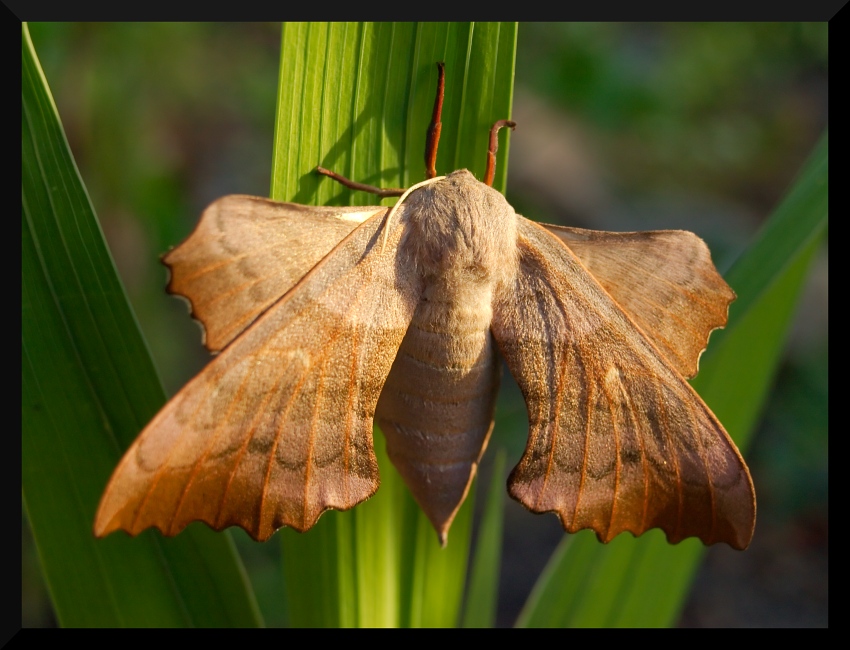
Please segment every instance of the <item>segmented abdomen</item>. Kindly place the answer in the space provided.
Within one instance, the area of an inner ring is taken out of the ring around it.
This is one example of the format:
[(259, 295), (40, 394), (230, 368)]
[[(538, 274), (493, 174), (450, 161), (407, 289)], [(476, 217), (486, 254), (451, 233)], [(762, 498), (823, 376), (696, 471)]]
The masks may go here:
[(489, 327), (491, 316), (490, 291), (479, 291), (445, 297), (448, 292), (430, 291), (419, 305), (395, 359), (377, 406), (376, 419), (386, 437), (388, 454), (418, 502), (443, 538), (471, 482), (490, 433), (500, 368)]

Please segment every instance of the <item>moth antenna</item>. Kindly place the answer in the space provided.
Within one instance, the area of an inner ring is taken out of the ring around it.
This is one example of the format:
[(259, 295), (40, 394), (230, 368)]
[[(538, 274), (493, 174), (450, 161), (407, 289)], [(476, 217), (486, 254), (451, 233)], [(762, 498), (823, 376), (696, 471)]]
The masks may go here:
[(388, 237), (390, 220), (404, 200), (408, 197), (410, 193), (419, 188), (439, 181), (445, 178), (445, 175), (433, 178), (427, 179), (410, 187), (404, 192), (396, 203), (387, 214), (382, 226), (384, 230), (381, 251), (383, 253)]
[(432, 179), (436, 177), (437, 173), (435, 169), (438, 144), (441, 130), (441, 112), (444, 98), (445, 84), (444, 62), (437, 62), (439, 72), (437, 90), (432, 118), (426, 133), (426, 143), (425, 158), (426, 174), (428, 179)]
[(495, 173), (496, 155), (498, 147), (498, 139), (497, 135), (499, 130), (504, 127), (510, 127), (513, 131), (516, 126), (515, 122), (508, 120), (498, 120), (491, 128), (490, 133), (488, 155), (485, 177), (484, 181), (486, 185), (492, 187)]
[(402, 188), (381, 188), (353, 181), (332, 171), (326, 169), (318, 165), (316, 171), (320, 174), (324, 175), (351, 189), (368, 192), (377, 195), (382, 198), (400, 196), (406, 191)]

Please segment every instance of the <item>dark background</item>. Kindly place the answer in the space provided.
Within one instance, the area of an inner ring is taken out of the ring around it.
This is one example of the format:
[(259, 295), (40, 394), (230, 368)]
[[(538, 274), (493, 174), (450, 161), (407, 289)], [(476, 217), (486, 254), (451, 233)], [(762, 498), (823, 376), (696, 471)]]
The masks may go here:
[[(510, 143), (508, 198), (520, 214), (543, 221), (605, 230), (691, 229), (706, 240), (722, 273), (739, 255), (782, 197), (828, 123), (827, 23), (521, 24), (519, 31), (513, 118), (518, 124)], [(174, 393), (209, 360), (183, 304), (164, 295), (166, 273), (157, 256), (184, 238), (206, 204), (226, 193), (268, 195), (281, 30), (276, 24), (199, 24), (35, 23), (29, 27), (73, 151), (130, 298), (169, 395)], [(753, 445), (746, 453), (759, 496), (759, 518), (753, 544), (745, 553), (711, 547), (680, 621), (680, 626), (824, 626), (828, 625), (827, 402), (827, 250), (824, 246), (811, 275), (776, 383)], [(563, 532), (555, 516), (534, 517), (508, 499), (498, 624), (510, 626)], [(56, 625), (26, 521), (22, 515), (22, 624), (31, 628)], [(235, 536), (261, 603), (282, 594), (276, 544), (256, 545), (238, 530)], [(524, 408), (507, 373), (498, 413), (507, 419), (524, 417)], [(520, 457), (525, 439), (500, 437), (512, 464)], [(279, 622), (264, 608), (267, 625)]]

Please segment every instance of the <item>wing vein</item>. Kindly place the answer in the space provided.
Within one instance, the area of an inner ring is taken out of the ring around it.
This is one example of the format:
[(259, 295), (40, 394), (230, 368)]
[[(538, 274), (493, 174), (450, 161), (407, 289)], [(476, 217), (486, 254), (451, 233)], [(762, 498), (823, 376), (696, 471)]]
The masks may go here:
[[(614, 441), (615, 467), (615, 471), (613, 495), (606, 534), (606, 541), (612, 540), (611, 531), (615, 527), (614, 525), (617, 509), (618, 493), (620, 485), (621, 471), (620, 434), (618, 424), (620, 419), (616, 416), (615, 409), (615, 397), (612, 397), (610, 386), (604, 385), (603, 392), (608, 402), (611, 415), (611, 419)], [(618, 367), (618, 376), (617, 389), (622, 388), (619, 378), (620, 372)]]
[(350, 488), (349, 467), (350, 461), (349, 454), (353, 428), (354, 430), (354, 400), (356, 393), (351, 387), (357, 386), (358, 349), (358, 329), (354, 328), (352, 335), (352, 361), (349, 371), (349, 380), (348, 384), (349, 388), (347, 406), (346, 424), (344, 436), (343, 463), (343, 471), (346, 478), (343, 484), (344, 498), (347, 505), (350, 501)]
[[(594, 388), (594, 384), (588, 380), (589, 374), (583, 358), (579, 354), (577, 357), (578, 362), (577, 365), (580, 369), (582, 373), (582, 384), (585, 388), (587, 394), (583, 405), (586, 409), (585, 416), (585, 429), (583, 437), (582, 464), (571, 525), (571, 530), (575, 531), (581, 499), (584, 489), (584, 485), (587, 472), (588, 452), (590, 437), (594, 427), (592, 423), (593, 413), (592, 403), (595, 399)], [(588, 363), (594, 363), (592, 359), (588, 359)]]
[[(544, 494), (551, 473), (556, 447), (556, 438), (558, 434), (560, 417), (564, 393), (564, 381), (568, 364), (564, 362), (563, 356), (568, 354), (566, 347), (561, 358), (561, 367), (557, 369), (558, 377), (556, 387), (554, 411), (551, 426), (550, 445), (546, 469), (536, 505), (539, 506)], [(560, 313), (563, 332), (571, 332), (570, 321), (564, 305), (559, 300), (552, 300)], [(557, 340), (549, 319), (542, 315), (541, 320), (547, 324), (547, 341), (553, 342)], [(556, 292), (549, 286), (550, 294), (555, 296)], [(538, 310), (541, 311), (541, 307), (538, 301)], [(546, 262), (545, 258), (542, 262)]]
[[(679, 465), (677, 453), (668, 453), (674, 468), (676, 477), (677, 515), (677, 520), (674, 539), (680, 539), (684, 511), (684, 507), (681, 471)], [(664, 423), (663, 431), (665, 432), (665, 437), (667, 449), (671, 451), (675, 449), (674, 442), (672, 439), (673, 429), (672, 423), (669, 421), (668, 412), (666, 408), (667, 404), (664, 399), (664, 395), (659, 391), (657, 382), (654, 382), (658, 395), (658, 399), (656, 403), (665, 407), (662, 411), (663, 415)]]
[(280, 439), (282, 431), (287, 421), (287, 416), (292, 406), (296, 401), (297, 394), (299, 395), (306, 380), (306, 376), (302, 376), (300, 380), (295, 386), (286, 406), (279, 419), (277, 430), (273, 444), (270, 451), (261, 494), (259, 508), (257, 529), (259, 534), (262, 534), (264, 518), (264, 513), (266, 501), (270, 484), (269, 479), (276, 452), (278, 442)]
[[(137, 509), (130, 526), (130, 530), (134, 530), (151, 495), (155, 489), (159, 482), (183, 436), (187, 425), (183, 425), (173, 444), (166, 455), (164, 460), (155, 473), (150, 485), (146, 491)], [(199, 399), (199, 403), (193, 411), (192, 417), (187, 418), (186, 422), (190, 422), (201, 408), (203, 401)], [(148, 426), (148, 428), (153, 427), (163, 413), (164, 409)], [(225, 371), (221, 371), (216, 374), (216, 381), (222, 377)]]
[[(273, 386), (272, 390), (268, 391), (257, 410), (250, 424), (247, 428), (234, 463), (220, 501), (216, 523), (216, 527), (220, 527), (225, 509), (226, 501), (234, 478), (242, 461), (242, 458), (256, 432), (256, 423), (261, 416), (266, 412), (266, 406), (272, 399), (277, 394), (277, 390), (283, 379), (285, 373), (281, 373)], [(259, 534), (259, 527), (256, 532)]]
[(230, 415), (239, 399), (244, 392), (245, 384), (244, 379), (240, 384), (236, 396), (229, 403), (225, 417), (219, 419), (214, 431), (205, 447), (204, 451), (194, 464), (187, 481), (182, 491), (169, 524), (169, 529), (171, 535), (176, 534), (174, 526), (186, 497), (203, 462), (207, 457), (211, 448), (217, 440), (225, 424), (230, 421)]

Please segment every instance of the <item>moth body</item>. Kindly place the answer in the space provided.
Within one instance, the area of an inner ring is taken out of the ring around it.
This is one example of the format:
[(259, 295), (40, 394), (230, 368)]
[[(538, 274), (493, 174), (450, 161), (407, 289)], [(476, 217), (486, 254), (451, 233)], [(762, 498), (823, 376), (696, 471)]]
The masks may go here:
[(502, 195), (476, 180), (467, 170), (460, 170), (412, 193), (406, 201), (401, 219), (406, 220), (407, 234), (397, 253), (404, 264), (416, 269), (422, 282), (421, 296), (377, 404), (376, 419), (386, 437), (388, 454), (445, 544), (448, 529), (469, 488), (491, 432), (500, 368), (491, 331), (493, 295), (511, 280), (516, 268), (516, 215)]

